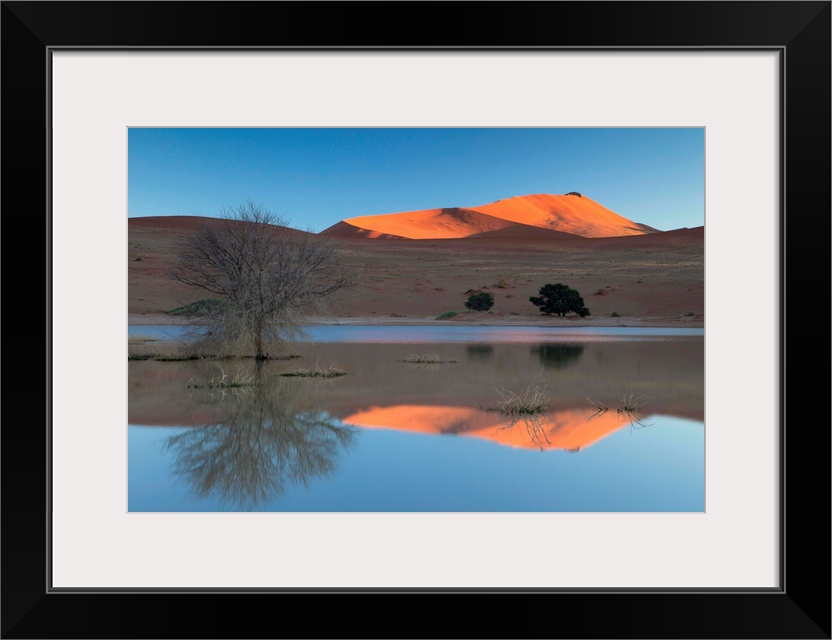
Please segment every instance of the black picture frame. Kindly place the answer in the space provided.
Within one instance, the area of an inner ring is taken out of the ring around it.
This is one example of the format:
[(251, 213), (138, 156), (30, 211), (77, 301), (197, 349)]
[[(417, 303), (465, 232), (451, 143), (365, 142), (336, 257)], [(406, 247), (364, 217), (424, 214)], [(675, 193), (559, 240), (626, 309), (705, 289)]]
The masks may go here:
[[(6, 357), (2, 365), (5, 419), (2, 431), (2, 525), (0, 579), (2, 586), (2, 638), (193, 637), (402, 637), (830, 638), (830, 431), (827, 416), (804, 411), (829, 396), (829, 378), (808, 370), (801, 352), (805, 347), (827, 364), (830, 307), (830, 2), (424, 2), (420, 3), (182, 2), (2, 2), (2, 208)], [(49, 444), (51, 381), (50, 376), (50, 175), (49, 120), (50, 52), (61, 48), (118, 49), (131, 48), (217, 48), (462, 48), (471, 50), (545, 48), (778, 50), (783, 82), (781, 98), (780, 345), (781, 552), (779, 588), (755, 590), (429, 590), (187, 591), (55, 591), (49, 583), (50, 469)], [(310, 618), (296, 613), (329, 607)]]

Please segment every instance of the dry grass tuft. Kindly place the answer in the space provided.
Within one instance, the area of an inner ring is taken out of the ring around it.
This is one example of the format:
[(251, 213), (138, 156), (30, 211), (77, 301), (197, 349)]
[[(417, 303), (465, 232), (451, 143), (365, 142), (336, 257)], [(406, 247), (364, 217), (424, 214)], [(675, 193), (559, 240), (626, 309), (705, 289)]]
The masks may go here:
[(332, 378), (346, 375), (346, 371), (336, 364), (332, 363), (326, 367), (317, 363), (313, 368), (303, 368), (281, 373), (278, 375), (285, 377), (323, 378)]
[(443, 362), (439, 354), (410, 354), (402, 361), (411, 364), (438, 364)]
[(214, 376), (206, 384), (195, 383), (192, 379), (188, 381), (185, 388), (200, 389), (204, 388), (211, 389), (228, 389), (253, 386), (257, 384), (256, 377), (250, 373), (245, 373), (238, 369), (237, 373), (230, 377), (221, 366), (217, 365), (219, 371), (218, 375)]
[(550, 396), (547, 383), (542, 378), (542, 371), (522, 390), (518, 392), (503, 389), (498, 391), (500, 397), (495, 410), (503, 414), (506, 420), (505, 424), (498, 428), (498, 431), (514, 429), (516, 425), (521, 424), (530, 440), (542, 450), (546, 449), (551, 444), (547, 436), (545, 425), (545, 413), (549, 406)]
[(515, 414), (520, 415), (532, 415), (545, 413), (550, 400), (547, 385), (538, 375), (526, 388), (518, 392), (504, 389), (498, 391), (500, 398), (497, 403), (498, 410), (504, 414), (509, 415)]
[[(616, 410), (618, 414), (626, 417), (634, 427), (639, 427), (650, 426), (641, 418), (641, 411), (643, 407), (651, 401), (650, 397), (632, 394), (623, 394), (621, 400), (617, 403)], [(607, 412), (610, 408), (604, 403), (591, 398), (587, 398), (590, 403), (597, 411), (590, 419)]]

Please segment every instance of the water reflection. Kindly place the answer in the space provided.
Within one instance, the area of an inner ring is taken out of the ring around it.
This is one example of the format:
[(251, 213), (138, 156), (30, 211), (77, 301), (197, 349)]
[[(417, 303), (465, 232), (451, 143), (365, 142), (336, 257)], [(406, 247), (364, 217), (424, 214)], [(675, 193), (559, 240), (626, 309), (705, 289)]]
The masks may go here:
[(481, 362), (489, 360), (493, 355), (494, 349), (492, 345), (486, 344), (470, 344), (466, 346), (468, 361)]
[(535, 445), (541, 450), (547, 449), (551, 447), (551, 443), (546, 433), (544, 414), (536, 413), (538, 414), (526, 414), (520, 415), (516, 414), (504, 416), (505, 423), (497, 429), (500, 431), (508, 431), (522, 427), (523, 431), (530, 442)]
[(341, 420), (346, 423), (364, 428), (376, 428), (444, 435), (456, 435), (486, 439), (499, 444), (519, 448), (558, 449), (573, 451), (584, 449), (631, 423), (629, 417), (614, 411), (599, 413), (593, 408), (581, 408), (554, 410), (539, 414), (506, 416), (498, 411), (488, 411), (478, 408), (462, 406), (411, 405), (377, 406), (353, 413)]
[(196, 404), (218, 406), (224, 416), (219, 423), (188, 429), (169, 438), (164, 446), (172, 453), (174, 473), (186, 481), (197, 496), (218, 498), (223, 505), (241, 510), (251, 510), (284, 494), (290, 485), (307, 485), (316, 478), (330, 475), (336, 470), (338, 453), (354, 444), (357, 432), (354, 428), (344, 425), (310, 401), (309, 386), (294, 385), (272, 380), (249, 387), (194, 392), (193, 399)]
[[(286, 370), (334, 362), (350, 373), (331, 385), (320, 406), (334, 416), (341, 418), (372, 406), (416, 405), (494, 407), (498, 389), (513, 389), (539, 374), (542, 366), (539, 346), (548, 343), (539, 340), (533, 344), (493, 344), (493, 356), (481, 361), (470, 359), (467, 344), (436, 343), (420, 345), (380, 344), (375, 345), (326, 343), (303, 345), (299, 348), (300, 360), (268, 362), (263, 373), (271, 378)], [(623, 392), (636, 392), (654, 398), (647, 408), (650, 414), (670, 415), (700, 421), (704, 419), (704, 344), (702, 340), (680, 339), (672, 342), (636, 342), (582, 343), (583, 351), (566, 366), (542, 367), (556, 408), (590, 407), (587, 398), (603, 400), (615, 411)], [(205, 407), (193, 408), (183, 390), (189, 378), (209, 379), (217, 373), (216, 363), (198, 361), (170, 362), (135, 361), (129, 363), (128, 414), (130, 424), (169, 426), (201, 425), (218, 422)], [(402, 362), (410, 354), (437, 354), (443, 363), (407, 365)], [(222, 363), (230, 375), (235, 373), (239, 362)]]
[[(632, 428), (637, 429), (643, 428), (651, 425), (652, 423), (646, 421), (644, 414), (644, 407), (653, 400), (645, 395), (636, 396), (635, 394), (626, 395), (626, 393), (618, 403), (615, 409), (618, 416), (626, 418)], [(590, 419), (594, 419), (604, 415), (611, 409), (606, 403), (588, 398), (589, 402), (594, 407), (595, 412)]]
[[(593, 341), (577, 335), (565, 346), (560, 337), (536, 335), (522, 343), (492, 342), (478, 335), (465, 342), (443, 340), (421, 343), (312, 342), (296, 345), (300, 360), (270, 361), (261, 366), (261, 386), (232, 389), (187, 389), (225, 374), (245, 380), (252, 361), (132, 361), (128, 364), (129, 482), (128, 504), (131, 511), (213, 511), (258, 510), (292, 512), (553, 512), (700, 511), (704, 510), (704, 342), (701, 337), (670, 337), (653, 340)], [(519, 389), (540, 374), (544, 358), (557, 362), (541, 375), (551, 392), (544, 413), (515, 421), (496, 411), (499, 389)], [(285, 371), (313, 367), (316, 362), (339, 364), (349, 375), (327, 381), (280, 377)], [(439, 354), (442, 364), (403, 365), (403, 359), (409, 354)], [(568, 491), (529, 491), (536, 486), (568, 487)], [(634, 422), (618, 408), (641, 409)], [(608, 407), (602, 416), (591, 417), (597, 410), (590, 399)], [(572, 349), (540, 349), (541, 344), (581, 348)], [(651, 398), (642, 410), (641, 395)], [(468, 350), (473, 345), (492, 348)]]
[(537, 354), (543, 366), (549, 368), (559, 368), (564, 367), (577, 361), (580, 357), (584, 349), (583, 344), (570, 344), (556, 343), (554, 344), (544, 344), (534, 347), (529, 351), (533, 354)]

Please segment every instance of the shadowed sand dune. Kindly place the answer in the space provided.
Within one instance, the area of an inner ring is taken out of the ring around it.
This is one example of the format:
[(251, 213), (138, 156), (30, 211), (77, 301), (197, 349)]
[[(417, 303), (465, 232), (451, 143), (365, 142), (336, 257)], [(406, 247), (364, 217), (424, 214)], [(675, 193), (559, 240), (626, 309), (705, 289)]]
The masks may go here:
[(184, 216), (152, 216), (128, 219), (129, 228), (133, 230), (153, 230), (182, 232), (195, 231), (207, 218), (200, 216)]
[[(128, 219), (128, 226), (131, 231), (137, 231), (171, 233), (189, 233), (195, 231), (204, 224), (221, 224), (224, 219), (210, 217), (182, 215), (184, 216), (151, 216)], [(295, 235), (308, 235), (308, 232), (288, 227), (273, 227)], [(236, 221), (232, 224), (242, 224)]]
[(527, 237), (537, 228), (557, 233), (559, 237), (611, 237), (641, 235), (656, 232), (653, 228), (633, 222), (583, 195), (562, 195), (538, 194), (510, 198), (471, 208), (446, 208), (349, 218), (320, 232), (324, 235), (343, 237), (438, 239), (476, 237), (487, 234), (491, 237)]
[(602, 238), (593, 239), (593, 248), (599, 250), (622, 249), (645, 250), (667, 250), (688, 247), (704, 247), (704, 226), (690, 228), (682, 228), (669, 231), (637, 236)]
[(498, 239), (548, 240), (585, 240), (580, 236), (560, 231), (518, 223), (513, 224), (496, 230), (476, 233), (469, 236), (465, 239), (493, 238)]
[(341, 221), (326, 230), (326, 234), (333, 237), (346, 238), (392, 239), (403, 240), (408, 239), (403, 236), (390, 234), (375, 230), (364, 229), (344, 221)]

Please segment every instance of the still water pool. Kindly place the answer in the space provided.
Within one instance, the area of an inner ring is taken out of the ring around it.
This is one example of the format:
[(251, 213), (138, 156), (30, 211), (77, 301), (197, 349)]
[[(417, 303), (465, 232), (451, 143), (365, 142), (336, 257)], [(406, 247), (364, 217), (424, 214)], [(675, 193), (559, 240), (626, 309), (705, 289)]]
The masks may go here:
[[(250, 361), (129, 362), (128, 507), (131, 512), (254, 511), (319, 512), (700, 512), (704, 510), (704, 341), (701, 330), (640, 329), (564, 330), (524, 327), (380, 327), (330, 326), (311, 328), (309, 338), (292, 349), (299, 358), (267, 362), (259, 367)], [(316, 364), (340, 366), (347, 375), (331, 379), (284, 377), (279, 374)], [(542, 409), (532, 413), (504, 412), (505, 401), (535, 393)], [(210, 384), (223, 376), (257, 383), (228, 389)], [(129, 329), (136, 335), (171, 329), (142, 326)], [(412, 364), (413, 356), (428, 356), (441, 362)]]

